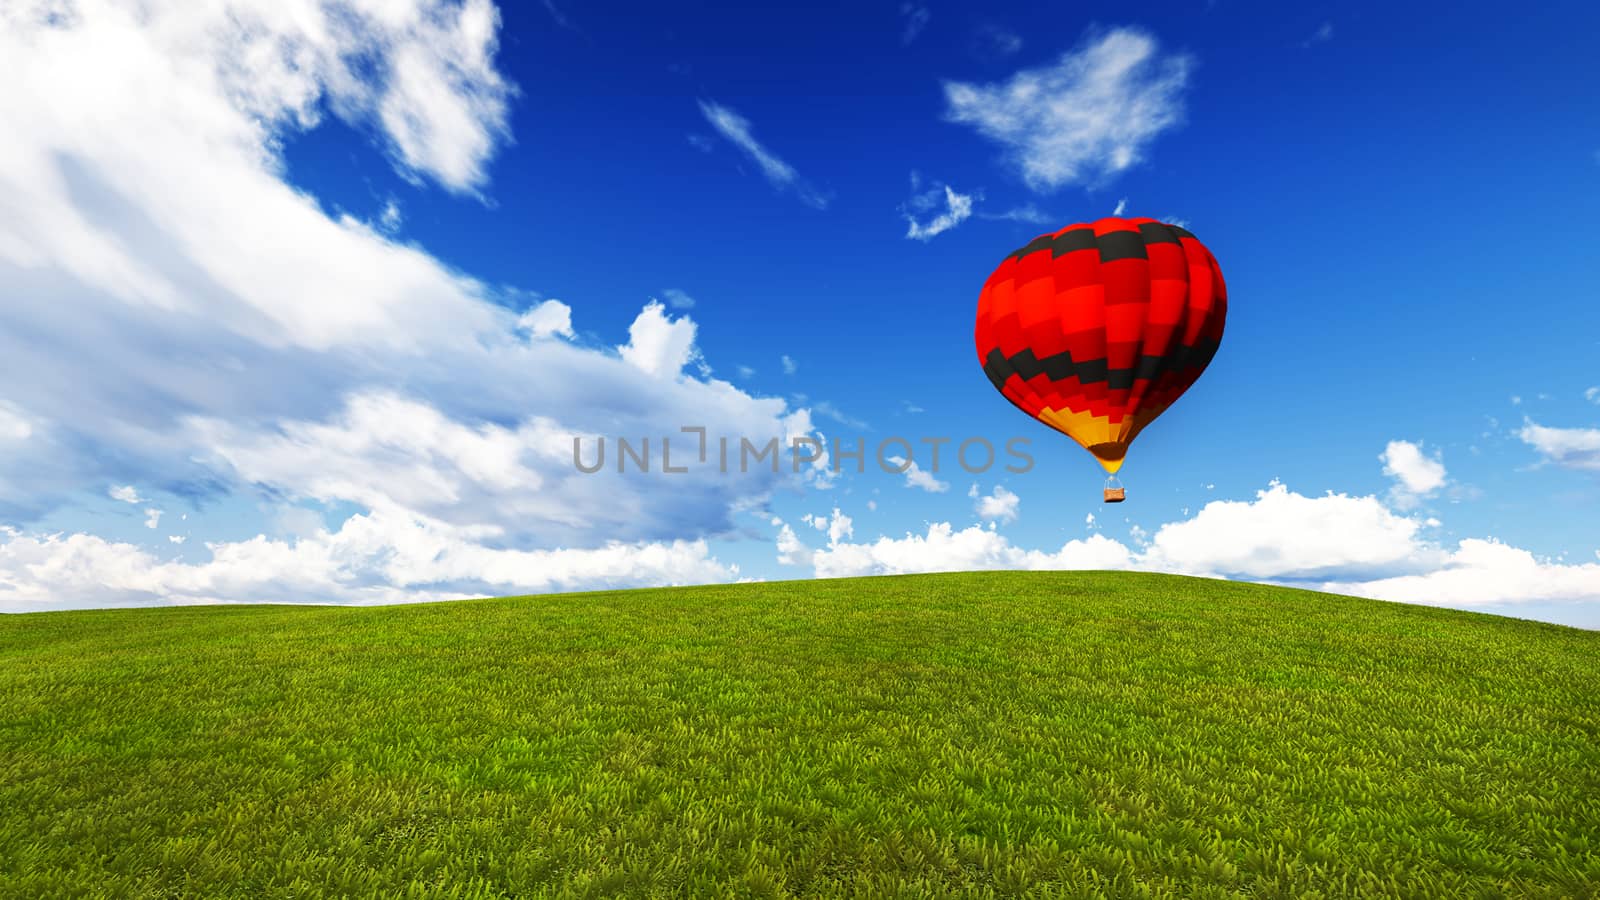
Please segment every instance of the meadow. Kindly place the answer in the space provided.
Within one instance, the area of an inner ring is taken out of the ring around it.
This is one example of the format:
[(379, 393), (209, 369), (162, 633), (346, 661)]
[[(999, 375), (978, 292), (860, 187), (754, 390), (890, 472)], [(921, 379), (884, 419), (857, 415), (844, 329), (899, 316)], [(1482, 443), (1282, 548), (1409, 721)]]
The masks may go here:
[(60, 612), (0, 617), (0, 897), (1008, 897), (1600, 897), (1600, 633), (1498, 617), (1254, 585), (1150, 574), (994, 572), (585, 593), (392, 607), (236, 606)]

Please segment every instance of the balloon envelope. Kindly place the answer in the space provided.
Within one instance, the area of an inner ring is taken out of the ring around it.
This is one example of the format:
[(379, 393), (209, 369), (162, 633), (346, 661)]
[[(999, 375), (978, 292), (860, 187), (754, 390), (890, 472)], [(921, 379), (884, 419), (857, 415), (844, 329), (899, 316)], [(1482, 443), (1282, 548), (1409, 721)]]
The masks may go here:
[(1197, 380), (1218, 350), (1226, 318), (1226, 286), (1215, 258), (1189, 231), (1150, 218), (1111, 218), (1073, 225), (1039, 237), (1006, 257), (988, 278), (980, 294), (975, 332), (977, 354), (986, 374), (1001, 393), (1024, 412), (1077, 441), (1111, 473), (1118, 471), (1134, 438)]

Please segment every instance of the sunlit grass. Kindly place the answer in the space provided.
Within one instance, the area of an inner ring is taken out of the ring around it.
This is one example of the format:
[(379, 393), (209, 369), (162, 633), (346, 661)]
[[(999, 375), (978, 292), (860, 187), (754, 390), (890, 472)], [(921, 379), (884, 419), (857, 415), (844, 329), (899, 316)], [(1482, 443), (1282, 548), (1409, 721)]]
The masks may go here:
[(77, 612), (0, 617), (0, 896), (399, 897), (811, 896), (1588, 897), (1600, 882), (1600, 634), (1487, 616), (1171, 576), (1094, 573), (984, 573), (598, 593), (369, 609), (250, 607)]

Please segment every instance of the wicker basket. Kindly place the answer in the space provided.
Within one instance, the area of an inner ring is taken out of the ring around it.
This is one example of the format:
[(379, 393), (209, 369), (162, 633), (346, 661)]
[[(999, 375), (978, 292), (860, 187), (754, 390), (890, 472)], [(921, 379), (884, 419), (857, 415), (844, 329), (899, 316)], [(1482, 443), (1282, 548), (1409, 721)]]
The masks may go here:
[(1104, 489), (1104, 502), (1109, 503), (1119, 503), (1125, 501), (1125, 489), (1120, 488), (1108, 488)]

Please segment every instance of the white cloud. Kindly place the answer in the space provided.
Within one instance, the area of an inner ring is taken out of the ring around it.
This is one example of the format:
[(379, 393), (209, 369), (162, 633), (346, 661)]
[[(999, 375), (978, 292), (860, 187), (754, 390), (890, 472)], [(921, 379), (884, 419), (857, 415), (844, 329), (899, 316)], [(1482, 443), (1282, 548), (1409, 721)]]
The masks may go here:
[(129, 485), (115, 486), (109, 490), (108, 494), (112, 499), (131, 504), (137, 504), (145, 502), (145, 498), (141, 497), (133, 486)]
[(906, 217), (908, 224), (907, 239), (927, 241), (937, 235), (954, 228), (972, 215), (973, 196), (960, 194), (948, 186), (943, 186), (943, 192), (947, 208), (941, 213), (925, 222), (918, 222), (916, 217), (908, 213)]
[[(811, 567), (815, 565), (817, 553), (800, 539), (790, 526), (775, 518), (773, 522), (781, 528), (777, 538), (778, 562), (782, 565)], [(851, 518), (843, 514), (840, 508), (834, 507), (829, 516), (805, 514), (801, 518), (802, 523), (826, 534), (829, 548), (836, 547), (853, 535), (853, 522)]]
[(748, 379), (752, 377), (756, 374), (756, 370), (751, 367), (743, 365), (736, 366), (736, 372), (741, 379)]
[(1117, 203), (1112, 213), (1112, 216), (1122, 216), (1126, 210), (1128, 198), (1123, 196)]
[(1423, 524), (1392, 512), (1375, 497), (1356, 497), (1333, 493), (1315, 498), (1302, 496), (1275, 481), (1252, 501), (1217, 500), (1206, 503), (1193, 517), (1159, 527), (1142, 562), (1156, 569), (1193, 574), (1266, 579), (1334, 578), (1345, 573), (1391, 572), (1415, 569), (1424, 550), (1417, 536)]
[(661, 292), (671, 307), (675, 309), (690, 309), (696, 306), (694, 298), (682, 290), (674, 288), (667, 288)]
[(1432, 457), (1425, 454), (1420, 444), (1402, 440), (1390, 441), (1379, 458), (1384, 462), (1383, 473), (1397, 481), (1391, 490), (1391, 500), (1401, 509), (1414, 507), (1424, 498), (1445, 486), (1448, 480), (1445, 466), (1436, 456)]
[[(1086, 540), (1069, 542), (1058, 550), (1032, 550), (1014, 545), (993, 524), (958, 530), (948, 523), (931, 524), (926, 533), (854, 543), (851, 534), (832, 535), (828, 547), (805, 555), (819, 577), (1000, 568), (1124, 568), (1226, 578), (1241, 578), (1391, 600), (1463, 607), (1552, 602), (1600, 603), (1600, 564), (1552, 561), (1494, 539), (1465, 538), (1448, 547), (1427, 536), (1443, 524), (1437, 517), (1411, 518), (1392, 509), (1377, 496), (1353, 496), (1332, 492), (1316, 497), (1301, 496), (1275, 480), (1249, 501), (1210, 501), (1193, 516), (1162, 525), (1152, 535), (1136, 524), (1129, 529), (1137, 552), (1096, 532), (1096, 515), (1087, 512), (1084, 523), (1094, 533)], [(1413, 489), (1438, 489), (1444, 476), (1401, 455), (1400, 470), (1411, 473)], [(975, 500), (1014, 501), (999, 489), (987, 499), (973, 483), (967, 495)]]
[(1148, 145), (1161, 133), (1178, 125), (1183, 119), (1182, 97), (1193, 61), (1186, 55), (1162, 55), (1155, 39), (1140, 29), (1120, 28), (1090, 38), (1052, 66), (1021, 70), (1004, 82), (984, 85), (945, 82), (948, 119), (972, 126), (1007, 149), (1026, 183), (1040, 191), (1075, 183), (1096, 183), (1118, 174), (1140, 161)]
[(167, 538), (170, 543), (177, 545), (182, 545), (187, 540), (187, 536), (179, 535), (171, 535)]
[(896, 468), (904, 467), (903, 472), (907, 487), (917, 488), (930, 493), (942, 493), (948, 491), (950, 486), (948, 482), (940, 481), (931, 473), (923, 469), (914, 461), (909, 461), (900, 456), (886, 457), (886, 461)]
[(777, 558), (780, 565), (787, 565), (811, 567), (813, 560), (813, 551), (801, 541), (790, 526), (780, 521), (780, 531), (776, 540)]
[(817, 209), (826, 209), (830, 200), (807, 183), (791, 165), (779, 158), (754, 138), (750, 122), (731, 109), (714, 102), (700, 101), (699, 106), (706, 120), (725, 138), (741, 150), (755, 163), (773, 186), (785, 190), (793, 190), (801, 201)]
[(901, 4), (900, 12), (904, 22), (901, 37), (902, 46), (909, 46), (921, 33), (927, 25), (931, 17), (931, 13), (927, 6), (921, 3), (908, 1)]
[(1546, 601), (1579, 601), (1600, 602), (1600, 564), (1590, 563), (1574, 565), (1542, 561), (1527, 551), (1494, 540), (1465, 539), (1429, 572), (1363, 581), (1332, 581), (1321, 586), (1322, 590), (1389, 600), (1466, 607), (1489, 604), (1512, 604)]
[(786, 375), (794, 375), (797, 371), (797, 363), (794, 359), (787, 355), (782, 355), (780, 359), (782, 370)]
[(245, 541), (206, 543), (212, 559), (202, 563), (164, 562), (138, 547), (85, 534), (37, 536), (0, 528), (0, 609), (15, 611), (65, 607), (186, 603), (283, 602), (384, 603), (528, 592), (732, 581), (738, 568), (716, 562), (703, 541), (615, 543), (588, 549), (522, 550), (485, 547), (481, 531), (457, 528), (392, 509), (352, 516), (340, 529), (286, 542), (259, 536)]
[(1127, 568), (1132, 557), (1127, 547), (1102, 535), (1067, 542), (1051, 552), (1018, 548), (998, 532), (978, 525), (956, 531), (948, 522), (930, 525), (926, 534), (908, 534), (898, 539), (882, 537), (871, 543), (838, 542), (811, 555), (816, 577), (835, 577), (997, 569), (1104, 569)]
[(1580, 470), (1600, 471), (1600, 428), (1561, 428), (1542, 426), (1528, 420), (1517, 433), (1521, 440), (1533, 447), (1549, 462), (1561, 467)]
[(150, 508), (146, 508), (144, 511), (146, 515), (145, 526), (150, 529), (155, 529), (159, 527), (159, 522), (163, 514), (162, 509)]
[(558, 336), (569, 338), (575, 337), (571, 321), (571, 308), (566, 304), (558, 300), (546, 300), (524, 312), (517, 320), (517, 327), (526, 330), (534, 340)]
[(696, 353), (694, 342), (697, 329), (695, 323), (686, 316), (674, 320), (668, 317), (662, 304), (652, 300), (636, 318), (629, 329), (630, 342), (618, 348), (622, 358), (646, 373), (656, 377), (676, 377)]
[(1015, 521), (1019, 513), (1020, 497), (1007, 489), (1002, 485), (996, 485), (993, 492), (987, 496), (979, 496), (975, 505), (975, 511), (982, 520), (1006, 523)]
[[(37, 99), (8, 109), (8, 120), (36, 134), (40, 131), (138, 134), (140, 140), (110, 142), (131, 145), (153, 140), (147, 151), (160, 152), (168, 135), (141, 131), (139, 120), (152, 104), (168, 105), (172, 121), (188, 117), (197, 141), (220, 138), (232, 145), (260, 145), (264, 130), (314, 125), (325, 108), (358, 127), (375, 126), (404, 173), (430, 177), (451, 190), (470, 191), (484, 183), (486, 162), (505, 133), (511, 87), (495, 68), (499, 15), (489, 0), (450, 3), (433, 0), (402, 4), (353, 4), (298, 0), (233, 0), (204, 4), (156, 5), (84, 0), (68, 15), (50, 15), (50, 3), (7, 12), (5, 52), (15, 91), (35, 90)], [(143, 150), (123, 146), (90, 156), (139, 156)], [(54, 114), (39, 115), (38, 104), (66, 101)], [(240, 116), (226, 136), (217, 128), (236, 111)], [(88, 57), (96, 63), (69, 71), (61, 67)]]
[[(487, 527), (497, 543), (591, 545), (609, 540), (660, 539), (730, 532), (735, 513), (762, 502), (778, 484), (791, 477), (787, 464), (777, 473), (758, 463), (747, 474), (718, 472), (716, 466), (692, 467), (688, 473), (662, 474), (662, 438), (670, 435), (673, 464), (680, 467), (696, 461), (697, 436), (679, 432), (680, 425), (704, 425), (710, 441), (725, 436), (773, 435), (787, 448), (794, 436), (813, 433), (805, 410), (783, 415), (782, 401), (748, 399), (726, 384), (705, 385), (686, 379), (654, 386), (622, 380), (629, 404), (665, 404), (618, 421), (615, 413), (599, 407), (586, 427), (526, 413), (515, 425), (463, 421), (426, 402), (378, 387), (349, 396), (345, 405), (324, 420), (283, 420), (266, 427), (214, 418), (186, 419), (184, 433), (210, 467), (243, 484), (264, 484), (291, 498), (347, 502), (374, 509), (393, 507), (460, 527)], [(646, 436), (653, 471), (620, 473), (617, 438), (627, 438), (636, 452)], [(577, 471), (573, 458), (573, 438), (582, 438), (582, 460), (592, 465), (603, 437), (606, 466), (592, 475)], [(545, 407), (573, 412), (547, 393)], [(685, 390), (702, 396), (699, 402), (679, 395)], [(673, 478), (672, 490), (661, 490), (665, 477)], [(818, 461), (804, 476), (816, 480)]]
[(391, 49), (388, 89), (378, 101), (378, 117), (406, 167), (432, 176), (451, 189), (463, 190), (485, 181), (484, 165), (506, 127), (509, 88), (493, 65), (499, 17), (490, 0), (466, 0), (458, 6), (438, 4), (410, 22), (411, 36)]
[(1414, 520), (1394, 513), (1375, 496), (1355, 497), (1335, 493), (1307, 498), (1276, 482), (1249, 501), (1212, 501), (1191, 518), (1161, 526), (1153, 537), (1136, 525), (1129, 532), (1139, 552), (1097, 533), (1051, 552), (1018, 547), (993, 528), (976, 526), (957, 531), (948, 523), (931, 524), (927, 533), (854, 544), (839, 539), (807, 556), (819, 577), (987, 569), (1040, 569), (1123, 568), (1264, 581), (1389, 600), (1464, 607), (1537, 602), (1600, 602), (1600, 563), (1571, 564), (1539, 559), (1529, 552), (1492, 539), (1467, 538), (1448, 549), (1422, 536), (1425, 529), (1440, 527), (1439, 519)]
[(1589, 388), (1584, 391), (1584, 395), (1585, 399), (1592, 403), (1600, 404), (1600, 386), (1595, 386)]
[(546, 486), (546, 473), (558, 459), (570, 463), (571, 441), (549, 420), (531, 419), (516, 430), (490, 423), (474, 426), (456, 421), (427, 403), (392, 392), (375, 390), (351, 396), (342, 412), (328, 421), (286, 421), (269, 430), (244, 427), (219, 419), (192, 419), (187, 423), (197, 446), (209, 447), (219, 461), (246, 482), (291, 487), (295, 493), (310, 499), (347, 501), (371, 508), (395, 505), (445, 518), (470, 492), (501, 493), (506, 504), (519, 505)]
[(827, 522), (827, 531), (830, 545), (835, 545), (841, 542), (846, 538), (853, 536), (853, 523), (851, 518), (843, 514), (839, 508), (835, 506)]
[[(187, 496), (347, 501), (397, 521), (426, 518), (488, 553), (551, 545), (598, 553), (613, 539), (635, 547), (733, 533), (734, 516), (761, 505), (791, 474), (684, 475), (666, 492), (650, 477), (575, 471), (571, 437), (651, 436), (658, 467), (660, 435), (699, 423), (715, 434), (789, 434), (810, 420), (777, 398), (758, 398), (682, 367), (693, 358), (693, 322), (646, 308), (620, 350), (580, 344), (566, 303), (546, 301), (520, 317), (506, 301), (524, 294), (477, 281), (288, 183), (280, 148), (330, 110), (390, 147), (401, 170), (468, 194), (479, 191), (503, 120), (495, 108), (510, 89), (493, 69), (495, 16), (486, 1), (329, 9), (313, 0), (125, 8), (87, 0), (71, 16), (45, 16), (39, 7), (0, 7), (0, 106), (8, 131), (0, 150), (0, 349), (5, 436), (29, 429), (25, 440), (0, 440), (0, 519), (25, 524), (77, 499), (85, 484), (120, 485)], [(94, 535), (72, 535), (61, 546), (88, 546)], [(693, 438), (671, 448), (679, 460)], [(151, 598), (191, 596), (163, 589)]]

